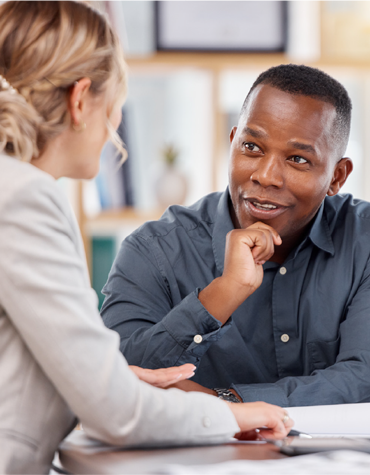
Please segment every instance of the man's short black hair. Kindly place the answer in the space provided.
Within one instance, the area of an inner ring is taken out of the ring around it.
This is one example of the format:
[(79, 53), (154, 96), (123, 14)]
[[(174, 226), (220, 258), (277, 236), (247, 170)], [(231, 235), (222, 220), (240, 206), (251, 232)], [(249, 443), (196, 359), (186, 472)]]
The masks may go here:
[(243, 104), (241, 111), (242, 116), (247, 107), (249, 97), (254, 89), (260, 84), (269, 85), (287, 93), (307, 96), (332, 104), (336, 110), (335, 131), (334, 129), (335, 138), (341, 146), (340, 149), (341, 158), (345, 151), (348, 141), (350, 129), (352, 104), (346, 89), (336, 80), (321, 70), (303, 65), (289, 64), (269, 68), (258, 76), (251, 88)]

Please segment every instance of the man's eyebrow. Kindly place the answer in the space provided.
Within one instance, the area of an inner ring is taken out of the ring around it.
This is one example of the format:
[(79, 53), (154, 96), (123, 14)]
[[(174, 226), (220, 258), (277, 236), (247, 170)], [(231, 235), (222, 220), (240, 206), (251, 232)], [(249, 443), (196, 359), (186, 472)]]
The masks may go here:
[[(314, 155), (317, 155), (315, 148), (311, 145), (310, 144), (306, 144), (296, 141), (289, 141), (288, 144), (293, 147), (297, 149), (311, 153)], [(243, 134), (247, 134), (250, 135), (255, 138), (265, 138), (269, 135), (268, 134), (262, 131), (256, 130), (251, 128), (247, 126), (243, 130)]]
[(267, 135), (266, 133), (261, 131), (255, 130), (249, 127), (245, 127), (243, 130), (243, 134), (248, 134), (255, 138), (263, 138), (267, 137)]
[(312, 145), (302, 143), (294, 141), (289, 141), (288, 143), (295, 148), (301, 150), (309, 152), (315, 155), (317, 155), (316, 151)]

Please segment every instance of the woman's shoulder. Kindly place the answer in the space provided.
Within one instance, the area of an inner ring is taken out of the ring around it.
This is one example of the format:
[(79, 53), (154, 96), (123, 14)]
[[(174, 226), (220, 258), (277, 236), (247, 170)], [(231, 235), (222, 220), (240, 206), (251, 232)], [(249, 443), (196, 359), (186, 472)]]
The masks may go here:
[(22, 228), (27, 228), (31, 234), (42, 233), (57, 240), (62, 236), (66, 236), (73, 241), (80, 254), (83, 255), (81, 238), (76, 219), (66, 195), (62, 188), (52, 176), (40, 170), (31, 164), (19, 161), (15, 158), (0, 154), (0, 226), (3, 234), (14, 235), (18, 223), (28, 224)]
[(5, 154), (0, 154), (0, 208), (20, 199), (27, 199), (31, 201), (37, 199), (46, 194), (54, 197), (55, 200), (59, 200), (62, 198), (59, 187), (55, 179), (50, 175), (27, 162), (23, 162), (18, 159)]
[(10, 214), (15, 215), (19, 218), (21, 214), (26, 219), (31, 212), (39, 215), (48, 216), (52, 219), (65, 222), (66, 218), (70, 226), (75, 227), (71, 209), (67, 197), (55, 179), (47, 173), (30, 164), (0, 153), (0, 221), (7, 220), (6, 216)]
[(23, 162), (17, 158), (4, 154), (0, 154), (0, 181), (2, 185), (8, 189), (15, 188), (23, 186), (27, 183), (34, 181), (43, 181), (51, 183), (56, 181), (48, 174), (40, 170), (36, 167), (27, 162)]

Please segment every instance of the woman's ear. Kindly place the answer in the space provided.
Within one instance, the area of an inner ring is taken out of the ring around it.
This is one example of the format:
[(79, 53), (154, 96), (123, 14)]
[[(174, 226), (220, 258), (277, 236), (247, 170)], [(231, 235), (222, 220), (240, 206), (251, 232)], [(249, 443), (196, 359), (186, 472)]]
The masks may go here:
[(333, 196), (337, 194), (340, 190), (346, 181), (353, 169), (353, 163), (350, 158), (344, 157), (336, 164), (331, 184), (327, 193), (329, 196)]
[(79, 126), (83, 119), (83, 113), (88, 92), (91, 85), (91, 80), (85, 77), (75, 82), (73, 86), (71, 87), (68, 104), (68, 109), (70, 113), (72, 125)]

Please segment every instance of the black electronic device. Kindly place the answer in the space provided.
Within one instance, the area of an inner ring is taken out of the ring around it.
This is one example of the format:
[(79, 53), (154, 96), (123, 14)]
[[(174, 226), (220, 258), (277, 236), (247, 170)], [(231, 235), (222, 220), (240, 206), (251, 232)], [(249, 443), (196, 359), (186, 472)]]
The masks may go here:
[(268, 440), (278, 446), (281, 452), (287, 455), (299, 455), (337, 450), (352, 450), (370, 453), (370, 439), (366, 438), (333, 437), (322, 437), (304, 438), (297, 436), (293, 437), (286, 437), (285, 439), (276, 441)]

